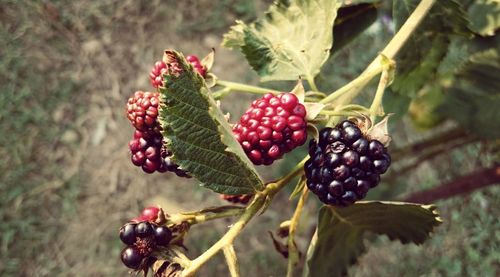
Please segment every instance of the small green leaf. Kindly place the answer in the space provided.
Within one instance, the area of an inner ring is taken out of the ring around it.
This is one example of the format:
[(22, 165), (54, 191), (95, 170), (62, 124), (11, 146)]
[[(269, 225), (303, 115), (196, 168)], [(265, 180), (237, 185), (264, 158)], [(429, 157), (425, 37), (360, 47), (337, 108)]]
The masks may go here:
[(387, 236), (392, 240), (398, 240), (404, 243), (410, 243), (421, 244), (427, 239), (435, 226), (439, 225), (441, 221), (434, 206), (408, 203), (363, 201), (345, 208), (322, 207), (319, 213), (317, 230), (307, 254), (307, 259), (304, 276), (343, 276), (351, 264), (355, 263), (357, 259), (365, 250), (364, 241), (364, 233), (369, 232)]
[[(338, 14), (335, 20), (333, 30), (334, 46), (331, 50), (334, 54), (348, 44), (376, 21), (378, 13), (378, 8), (382, 3), (379, 1), (367, 1), (371, 3), (360, 3), (343, 6), (338, 10)], [(366, 1), (354, 1), (357, 2), (368, 2)]]
[(233, 136), (230, 127), (220, 109), (214, 100), (202, 77), (194, 72), (192, 67), (181, 54), (172, 50), (166, 50), (164, 60), (170, 68), (170, 72), (164, 76), (166, 83), (165, 87), (160, 89), (162, 103), (159, 116), (163, 135), (166, 139), (168, 148), (173, 152), (175, 162), (188, 171), (206, 187), (219, 193), (232, 194), (251, 194), (263, 189), (263, 184), (255, 169)]
[(280, 0), (272, 5), (264, 17), (248, 25), (239, 20), (232, 28), (230, 32), (224, 35), (223, 46), (229, 48), (238, 49), (242, 52), (253, 69), (262, 77), (262, 81), (283, 80), (295, 80), (301, 77), (312, 78), (319, 73), (322, 66), (329, 56), (332, 45), (332, 32), (333, 24), (337, 14), (338, 5), (336, 0)]

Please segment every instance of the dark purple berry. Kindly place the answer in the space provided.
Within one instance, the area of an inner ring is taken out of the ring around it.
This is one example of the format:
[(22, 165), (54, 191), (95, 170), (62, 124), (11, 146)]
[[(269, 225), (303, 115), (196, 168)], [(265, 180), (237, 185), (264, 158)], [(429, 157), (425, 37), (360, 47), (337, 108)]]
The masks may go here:
[(137, 237), (144, 238), (149, 236), (153, 234), (153, 229), (150, 223), (148, 222), (141, 222), (137, 224), (135, 228), (135, 232)]
[(372, 140), (369, 144), (369, 153), (372, 158), (377, 158), (382, 157), (382, 153), (383, 155), (385, 151), (383, 144), (380, 142), (376, 140)]
[(344, 191), (343, 187), (343, 183), (339, 181), (335, 180), (328, 185), (328, 191), (331, 195), (336, 196), (340, 196), (342, 195)]
[(159, 226), (154, 229), (154, 235), (156, 244), (160, 246), (167, 246), (172, 238), (172, 233), (169, 228), (168, 228), (164, 226)]
[(377, 172), (378, 174), (382, 174), (386, 172), (389, 166), (389, 163), (385, 160), (376, 160), (374, 161), (373, 162), (373, 167), (376, 173)]
[(362, 137), (362, 134), (360, 130), (357, 126), (348, 126), (342, 130), (342, 136), (345, 142), (348, 143), (352, 143)]
[(354, 167), (358, 165), (359, 161), (359, 155), (356, 151), (352, 150), (347, 150), (349, 151), (344, 152), (342, 157), (343, 163), (344, 164), (350, 167)]
[(134, 224), (128, 223), (120, 228), (120, 230), (119, 235), (122, 242), (128, 245), (132, 245), (135, 243), (136, 239), (136, 235), (135, 230), (136, 224)]
[(131, 246), (127, 246), (129, 247), (124, 248), (121, 253), (121, 259), (123, 264), (129, 268), (134, 269), (138, 269), (144, 257), (144, 256), (140, 254), (139, 250), (135, 247)]

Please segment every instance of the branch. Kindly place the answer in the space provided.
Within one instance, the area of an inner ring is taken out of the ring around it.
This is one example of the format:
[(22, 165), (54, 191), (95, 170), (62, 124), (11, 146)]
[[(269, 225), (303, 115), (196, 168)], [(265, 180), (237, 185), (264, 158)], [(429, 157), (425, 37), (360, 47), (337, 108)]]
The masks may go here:
[(435, 0), (422, 0), (415, 9), (392, 39), (382, 51), (370, 64), (363, 72), (362, 74), (352, 81), (344, 86), (333, 92), (327, 97), (319, 101), (322, 103), (328, 103), (345, 95), (348, 101), (353, 98), (369, 83), (369, 81), (383, 71), (383, 61), (384, 57), (392, 61), (411, 35), (417, 28), (420, 23), (427, 14), (435, 2)]
[(234, 246), (232, 244), (223, 248), (223, 252), (226, 259), (231, 276), (232, 277), (238, 277), (240, 276), (238, 260), (234, 249)]
[(460, 177), (452, 181), (432, 189), (426, 190), (412, 194), (405, 198), (404, 201), (418, 203), (428, 204), (440, 199), (445, 199), (462, 194), (468, 193), (480, 188), (496, 184), (500, 184), (500, 165), (495, 165), (493, 167), (479, 170), (465, 176)]
[(219, 206), (221, 207), (216, 207), (204, 209), (199, 211), (174, 214), (170, 215), (168, 218), (167, 224), (180, 224), (186, 222), (191, 225), (213, 220), (221, 218), (231, 217), (241, 215), (245, 211), (244, 207), (234, 206)]
[(304, 205), (308, 195), (308, 190), (307, 186), (304, 186), (301, 196), (298, 202), (294, 213), (290, 221), (289, 234), (287, 243), (289, 256), (288, 257), (287, 277), (293, 277), (293, 271), (294, 267), (299, 260), (299, 253), (294, 239), (296, 231)]
[(263, 207), (265, 203), (271, 201), (267, 198), (271, 198), (295, 177), (303, 171), (304, 162), (309, 158), (307, 157), (294, 167), (290, 173), (273, 183), (269, 183), (264, 191), (257, 193), (254, 199), (244, 211), (239, 220), (231, 226), (231, 227), (222, 238), (213, 245), (206, 251), (191, 262), (190, 266), (184, 269), (181, 276), (185, 277), (194, 275), (201, 266), (215, 255), (222, 249), (227, 246), (233, 244), (234, 240), (248, 223), (259, 211)]

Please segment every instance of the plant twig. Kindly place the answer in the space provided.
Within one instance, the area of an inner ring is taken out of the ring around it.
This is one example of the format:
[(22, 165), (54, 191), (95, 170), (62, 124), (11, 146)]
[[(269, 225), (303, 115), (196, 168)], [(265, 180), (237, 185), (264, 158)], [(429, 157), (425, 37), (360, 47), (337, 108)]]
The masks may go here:
[(406, 197), (403, 201), (428, 204), (441, 199), (445, 199), (462, 194), (469, 193), (477, 189), (496, 184), (500, 184), (500, 165), (496, 165), (492, 167), (478, 170), (472, 173), (431, 189), (417, 192)]
[(239, 266), (236, 254), (234, 248), (233, 244), (231, 244), (223, 248), (223, 252), (227, 262), (231, 277), (239, 277), (240, 275)]
[(302, 162), (295, 166), (290, 173), (273, 183), (269, 183), (264, 191), (257, 193), (254, 199), (244, 211), (239, 220), (231, 226), (231, 227), (222, 238), (213, 245), (206, 251), (191, 262), (190, 266), (184, 269), (182, 273), (182, 277), (193, 276), (200, 267), (225, 247), (233, 243), (234, 240), (248, 223), (259, 211), (264, 205), (268, 197), (272, 198), (279, 191), (295, 177), (302, 172), (304, 163), (308, 158), (304, 158)]
[(371, 122), (375, 123), (376, 116), (379, 115), (379, 112), (382, 108), (382, 100), (384, 92), (388, 84), (389, 80), (389, 73), (388, 68), (387, 70), (383, 70), (380, 79), (375, 95), (369, 110), (370, 112), (370, 116)]
[(349, 93), (349, 100), (355, 97), (369, 82), (369, 81), (382, 72), (383, 66), (382, 60), (384, 56), (389, 59), (393, 59), (404, 45), (410, 36), (416, 29), (422, 20), (426, 15), (435, 2), (435, 0), (422, 0), (411, 14), (403, 25), (383, 50), (370, 64), (364, 71), (362, 74), (352, 81), (339, 89), (333, 92), (328, 96), (320, 101), (322, 103), (329, 103)]
[(314, 80), (314, 76), (309, 76), (308, 75), (307, 80), (310, 86), (313, 91), (319, 92), (319, 90)]
[(232, 91), (236, 91), (247, 92), (257, 94), (265, 94), (270, 92), (275, 93), (280, 93), (280, 91), (275, 90), (267, 88), (263, 88), (258, 86), (254, 86), (240, 83), (227, 81), (219, 80), (217, 80), (217, 85), (223, 86), (230, 89)]
[(307, 186), (304, 186), (301, 196), (298, 202), (294, 213), (290, 221), (289, 234), (287, 243), (289, 256), (288, 257), (287, 277), (292, 277), (294, 268), (299, 259), (299, 253), (296, 245), (294, 239), (297, 228), (304, 205), (308, 195), (308, 190)]
[(167, 223), (179, 224), (183, 222), (186, 222), (190, 224), (197, 224), (221, 218), (231, 217), (240, 215), (246, 210), (242, 207), (236, 206), (224, 206), (216, 208), (208, 209), (201, 211), (187, 213), (173, 214), (169, 216)]

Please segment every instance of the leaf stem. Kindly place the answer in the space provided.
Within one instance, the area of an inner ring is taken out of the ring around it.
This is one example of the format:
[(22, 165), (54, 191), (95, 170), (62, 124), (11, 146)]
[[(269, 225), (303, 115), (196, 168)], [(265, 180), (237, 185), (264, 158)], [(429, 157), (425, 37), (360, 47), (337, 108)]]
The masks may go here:
[(188, 213), (172, 214), (168, 219), (167, 224), (179, 224), (183, 222), (189, 223), (190, 225), (197, 224), (221, 218), (231, 217), (240, 215), (246, 210), (242, 207), (234, 206), (224, 206), (228, 209), (222, 209), (219, 211), (215, 211), (214, 209), (205, 211), (194, 212)]
[(287, 277), (293, 277), (293, 270), (299, 259), (299, 255), (297, 247), (295, 243), (294, 238), (303, 208), (308, 196), (308, 188), (304, 185), (301, 196), (298, 202), (294, 213), (290, 221), (289, 234), (287, 243), (288, 247), (289, 254), (288, 258)]
[(280, 93), (280, 91), (275, 90), (267, 88), (263, 88), (258, 86), (254, 86), (240, 83), (227, 81), (219, 80), (217, 80), (216, 84), (228, 88), (233, 91), (250, 92), (248, 93), (259, 94), (265, 94), (270, 92), (275, 93)]
[(310, 86), (313, 91), (319, 92), (319, 90), (314, 80), (314, 76), (307, 76), (307, 80)]
[(239, 265), (238, 262), (236, 254), (234, 248), (233, 244), (231, 244), (223, 248), (223, 252), (227, 262), (231, 277), (240, 277)]
[(375, 68), (369, 70), (365, 70), (362, 74), (347, 84), (333, 92), (325, 98), (320, 101), (320, 103), (329, 103), (349, 93), (352, 94), (351, 98), (357, 95), (357, 93), (369, 83), (369, 81), (379, 74), (382, 70), (382, 66), (380, 63), (379, 66)]
[(379, 83), (373, 100), (369, 110), (371, 122), (375, 123), (376, 115), (380, 115), (379, 111), (383, 110), (382, 105), (382, 101), (384, 92), (389, 82), (389, 74), (388, 70), (384, 70), (381, 75)]

